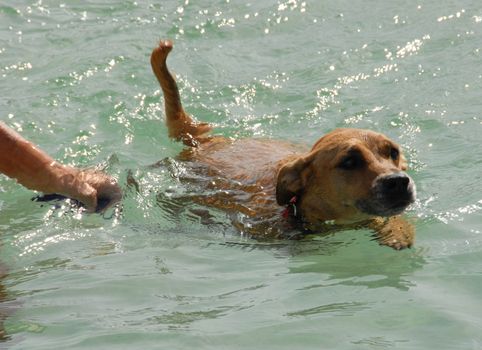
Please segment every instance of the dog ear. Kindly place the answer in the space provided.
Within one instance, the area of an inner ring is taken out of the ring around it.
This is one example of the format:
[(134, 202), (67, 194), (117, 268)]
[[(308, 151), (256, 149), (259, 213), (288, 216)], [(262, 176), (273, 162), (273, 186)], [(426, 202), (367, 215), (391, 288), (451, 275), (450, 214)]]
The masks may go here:
[(288, 163), (279, 170), (277, 178), (276, 193), (276, 199), (278, 204), (282, 206), (288, 204), (293, 197), (299, 195), (302, 191), (305, 185), (307, 176), (306, 170), (311, 162), (311, 157), (303, 157)]

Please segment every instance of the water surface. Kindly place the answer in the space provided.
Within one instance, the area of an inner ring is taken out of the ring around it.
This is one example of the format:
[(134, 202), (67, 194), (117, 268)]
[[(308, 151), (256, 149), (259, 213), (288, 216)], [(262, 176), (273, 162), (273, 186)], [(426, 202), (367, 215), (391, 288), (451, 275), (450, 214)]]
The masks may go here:
[[(80, 166), (101, 165), (125, 187), (129, 170), (140, 182), (140, 194), (127, 189), (121, 215), (86, 215), (70, 210), (67, 204), (45, 205), (29, 201), (33, 193), (0, 176), (0, 297), (1, 347), (13, 349), (262, 349), (385, 349), (478, 349), (482, 348), (481, 265), (481, 169), (482, 6), (479, 1), (257, 1), (57, 1), (7, 0), (0, 3), (0, 119), (64, 163)], [(403, 146), (409, 159), (410, 173), (418, 184), (418, 199), (408, 212), (418, 231), (414, 249), (397, 252), (371, 242), (369, 230), (347, 231), (295, 241), (258, 242), (238, 235), (224, 213), (190, 203), (171, 201), (165, 195), (187, 190), (172, 173), (182, 146), (167, 139), (160, 92), (149, 65), (150, 52), (160, 38), (173, 38), (176, 47), (169, 61), (178, 78), (185, 107), (199, 119), (215, 123), (219, 134), (235, 137), (263, 137), (310, 144), (335, 127), (369, 128), (389, 135)], [(160, 160), (169, 166), (149, 168)]]

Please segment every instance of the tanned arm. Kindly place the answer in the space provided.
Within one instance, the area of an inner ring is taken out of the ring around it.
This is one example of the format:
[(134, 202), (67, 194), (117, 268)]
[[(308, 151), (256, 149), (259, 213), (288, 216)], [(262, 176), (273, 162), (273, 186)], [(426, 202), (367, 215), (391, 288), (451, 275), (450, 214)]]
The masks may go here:
[(42, 192), (46, 194), (58, 194), (81, 201), (89, 211), (96, 211), (99, 201), (109, 202), (108, 206), (120, 200), (121, 196), (121, 191), (114, 179), (100, 172), (89, 170), (82, 170), (60, 164), (51, 157), (4, 124), (0, 121), (0, 172), (11, 178), (16, 179), (18, 183), (30, 189)]

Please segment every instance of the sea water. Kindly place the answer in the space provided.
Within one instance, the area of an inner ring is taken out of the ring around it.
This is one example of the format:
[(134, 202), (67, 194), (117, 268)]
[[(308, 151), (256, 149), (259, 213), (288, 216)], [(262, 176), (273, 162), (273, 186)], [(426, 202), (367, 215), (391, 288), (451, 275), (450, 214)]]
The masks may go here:
[[(271, 0), (246, 2), (237, 0), (83, 1), (5, 0), (0, 3), (0, 119), (63, 163), (78, 166), (99, 166), (118, 179), (125, 192), (121, 207), (104, 215), (89, 215), (71, 208), (67, 202), (41, 203), (30, 201), (35, 194), (0, 175), (0, 348), (23, 349), (482, 349), (482, 198), (481, 193), (482, 69), (482, 3), (478, 1), (360, 1)], [(168, 195), (186, 190), (171, 169), (183, 170), (176, 157), (183, 147), (167, 137), (161, 92), (149, 65), (150, 52), (163, 37), (173, 39), (175, 47), (169, 59), (170, 67), (176, 72), (185, 108), (199, 120), (215, 123), (217, 133), (228, 137), (261, 137), (310, 144), (335, 127), (368, 128), (386, 134), (402, 145), (409, 161), (409, 172), (418, 185), (418, 200), (406, 211), (417, 230), (415, 247), (400, 252), (376, 245), (369, 230), (345, 230), (329, 236), (313, 236), (297, 241), (258, 241), (239, 235), (224, 212), (172, 199)], [(139, 182), (139, 192), (126, 186), (129, 172)]]

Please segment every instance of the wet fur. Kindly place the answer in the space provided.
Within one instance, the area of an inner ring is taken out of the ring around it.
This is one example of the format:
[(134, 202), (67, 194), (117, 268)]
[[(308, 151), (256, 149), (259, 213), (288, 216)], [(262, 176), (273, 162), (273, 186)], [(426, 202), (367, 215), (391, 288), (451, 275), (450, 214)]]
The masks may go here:
[[(281, 213), (294, 197), (299, 198), (296, 204), (297, 218), (303, 228), (313, 230), (326, 229), (327, 225), (332, 228), (368, 226), (373, 229), (379, 243), (397, 249), (410, 247), (414, 240), (414, 228), (399, 215), (414, 200), (415, 188), (411, 179), (405, 196), (392, 205), (392, 199), (383, 192), (388, 187), (379, 180), (391, 174), (405, 176), (406, 162), (398, 145), (383, 135), (369, 130), (353, 129), (337, 129), (323, 136), (311, 149), (281, 141), (256, 139), (234, 139), (206, 135), (211, 129), (211, 125), (196, 122), (183, 109), (175, 80), (167, 68), (166, 59), (172, 48), (171, 41), (161, 41), (158, 47), (153, 50), (151, 57), (151, 65), (163, 91), (169, 136), (182, 142), (188, 147), (179, 156), (189, 170), (197, 174), (196, 180), (202, 187), (200, 194), (192, 197), (193, 201), (223, 209), (232, 214), (234, 224), (242, 231), (255, 236), (283, 236), (285, 232), (292, 232), (292, 220), (282, 219)], [(353, 153), (356, 161), (363, 161), (362, 166), (351, 171), (340, 166)]]

